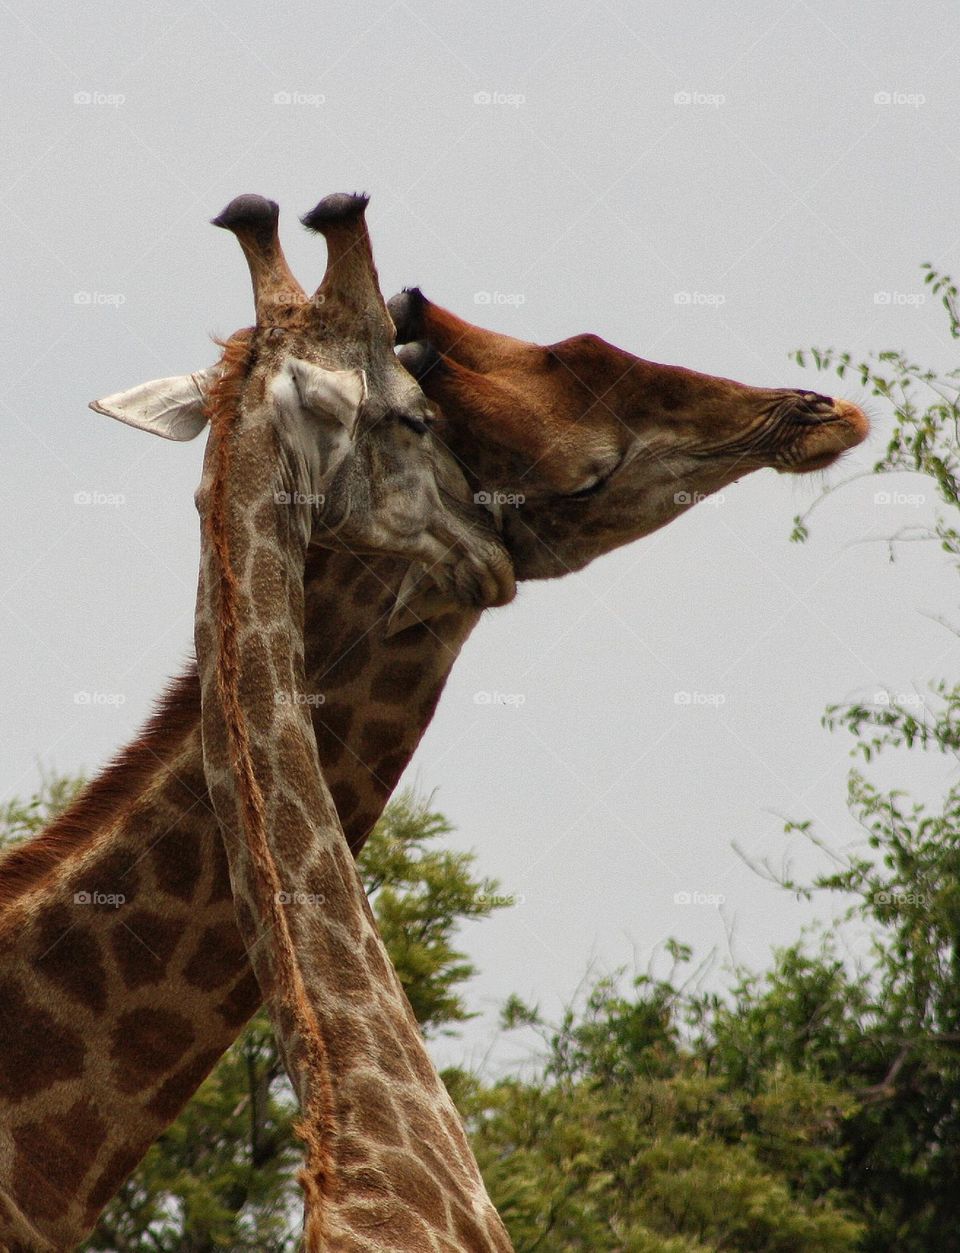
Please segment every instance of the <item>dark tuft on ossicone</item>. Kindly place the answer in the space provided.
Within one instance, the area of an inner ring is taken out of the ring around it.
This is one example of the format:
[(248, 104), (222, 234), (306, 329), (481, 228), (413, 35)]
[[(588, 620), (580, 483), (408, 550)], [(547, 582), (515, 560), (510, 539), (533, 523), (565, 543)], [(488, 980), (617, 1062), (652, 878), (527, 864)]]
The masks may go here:
[(301, 218), (302, 224), (312, 231), (323, 233), (332, 226), (345, 225), (362, 217), (369, 201), (369, 196), (365, 194), (334, 193), (325, 197), (308, 213)]
[(424, 333), (423, 310), (426, 300), (418, 286), (404, 289), (392, 297), (387, 303), (387, 308), (396, 328), (396, 343), (401, 344), (422, 338)]
[(442, 356), (434, 345), (428, 341), (420, 340), (402, 344), (396, 351), (397, 358), (407, 371), (419, 382), (425, 379), (428, 374), (442, 364)]
[(211, 220), (213, 225), (233, 231), (242, 230), (268, 231), (272, 234), (278, 223), (279, 208), (276, 202), (255, 194), (243, 194), (233, 199), (218, 216)]

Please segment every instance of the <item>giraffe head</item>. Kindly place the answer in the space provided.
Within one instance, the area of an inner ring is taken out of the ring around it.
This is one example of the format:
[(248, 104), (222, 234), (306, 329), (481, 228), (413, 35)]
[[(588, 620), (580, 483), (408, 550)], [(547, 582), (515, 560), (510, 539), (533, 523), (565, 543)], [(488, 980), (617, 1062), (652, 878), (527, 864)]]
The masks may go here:
[(593, 558), (662, 527), (704, 497), (764, 466), (796, 475), (826, 468), (867, 436), (868, 419), (852, 402), (794, 389), (761, 388), (639, 358), (588, 334), (543, 347), (476, 328), (430, 302), (416, 289), (394, 297), (389, 306), (398, 329), (401, 357), (445, 412), (445, 437), (479, 494), (501, 508), (503, 533), (519, 578), (553, 577), (582, 567)]
[(452, 458), (430, 435), (435, 408), (393, 353), (394, 328), (381, 296), (365, 219), (366, 197), (329, 195), (302, 221), (327, 239), (328, 261), (323, 281), (309, 297), (290, 271), (279, 243), (277, 204), (258, 196), (237, 197), (213, 222), (235, 233), (248, 260), (253, 286), (257, 324), (228, 338), (219, 363), (195, 374), (153, 381), (93, 403), (93, 409), (171, 439), (191, 439), (222, 411), (243, 412), (246, 424), (263, 424), (271, 433), (277, 470), (274, 503), (291, 505), (306, 541), (410, 559), (451, 599), (474, 607), (505, 603), (514, 595), (513, 569), (488, 517), (472, 502), (464, 479)]

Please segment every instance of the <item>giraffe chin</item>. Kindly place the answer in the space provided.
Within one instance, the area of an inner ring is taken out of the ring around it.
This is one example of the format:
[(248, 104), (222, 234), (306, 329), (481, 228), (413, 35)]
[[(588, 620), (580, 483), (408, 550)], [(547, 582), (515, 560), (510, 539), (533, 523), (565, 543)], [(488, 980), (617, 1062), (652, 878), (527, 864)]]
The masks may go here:
[(477, 611), (508, 603), (517, 593), (512, 563), (506, 559), (480, 566), (464, 561), (450, 573), (428, 570), (418, 562), (411, 563), (399, 586), (395, 602), (386, 623), (385, 637), (389, 638), (414, 626), (420, 625), (451, 611)]
[(836, 463), (844, 454), (844, 450), (832, 450), (816, 454), (795, 465), (780, 467), (776, 467), (778, 473), (799, 476), (813, 473), (827, 469)]

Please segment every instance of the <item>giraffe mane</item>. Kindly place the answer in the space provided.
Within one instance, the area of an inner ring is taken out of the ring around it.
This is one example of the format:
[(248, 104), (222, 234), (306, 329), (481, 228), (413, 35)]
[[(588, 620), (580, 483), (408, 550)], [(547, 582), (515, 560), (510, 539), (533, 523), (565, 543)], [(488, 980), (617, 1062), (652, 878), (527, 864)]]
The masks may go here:
[(204, 405), (204, 411), (214, 435), (223, 438), (236, 420), (241, 390), (256, 360), (255, 337), (255, 328), (245, 328), (224, 339), (214, 337), (214, 341), (222, 350), (218, 375), (207, 393)]
[(51, 873), (62, 870), (65, 860), (103, 836), (103, 832), (124, 816), (127, 804), (137, 800), (145, 786), (155, 779), (157, 767), (196, 723), (200, 705), (199, 688), (195, 661), (191, 659), (187, 670), (172, 680), (155, 705), (152, 714), (138, 737), (118, 753), (67, 808), (34, 837), (8, 851), (0, 860), (0, 911), (46, 881)]
[(241, 668), (237, 603), (238, 583), (232, 563), (225, 507), (231, 464), (231, 434), (239, 419), (239, 400), (242, 387), (255, 361), (255, 335), (244, 331), (225, 342), (220, 375), (209, 393), (208, 410), (211, 426), (213, 469), (204, 526), (207, 539), (216, 554), (219, 577), (219, 601), (216, 682), (228, 738), (242, 813), (243, 835), (258, 880), (261, 914), (268, 921), (275, 967), (276, 991), (301, 1031), (310, 1071), (303, 1117), (295, 1127), (307, 1150), (307, 1162), (299, 1177), (307, 1197), (308, 1247), (320, 1247), (325, 1236), (325, 1200), (332, 1196), (336, 1178), (331, 1148), (334, 1131), (333, 1096), (327, 1049), (323, 1034), (305, 989), (287, 917), (281, 904), (282, 884), (267, 836), (264, 803), (252, 756), (249, 733), (239, 693)]

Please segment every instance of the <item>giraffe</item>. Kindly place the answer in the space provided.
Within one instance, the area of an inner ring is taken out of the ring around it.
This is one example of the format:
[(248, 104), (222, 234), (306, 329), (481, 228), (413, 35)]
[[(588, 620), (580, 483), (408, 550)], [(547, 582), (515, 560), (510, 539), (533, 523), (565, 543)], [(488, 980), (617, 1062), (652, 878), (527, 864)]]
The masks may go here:
[[(0, 860), (0, 1191), (56, 1249), (79, 1243), (148, 1146), (179, 1111), (261, 1001), (236, 925), (225, 856), (203, 777), (198, 679), (191, 667), (170, 686), (144, 730), (43, 834)], [(405, 361), (422, 376), (426, 394), (447, 399), (438, 429), (475, 491), (494, 502), (511, 485), (527, 498), (523, 507), (501, 509), (501, 526), (519, 579), (557, 577), (669, 523), (707, 493), (763, 467), (799, 473), (824, 466), (866, 437), (867, 419), (851, 404), (789, 389), (755, 388), (638, 358), (588, 335), (544, 347), (491, 333), (461, 320), (412, 291), (390, 303)], [(369, 558), (334, 547), (308, 549), (305, 576), (305, 667), (307, 690), (325, 696), (311, 711), (320, 761), (352, 851), (357, 854), (426, 728), (458, 653), (481, 618), (478, 609), (460, 607), (387, 634), (409, 564), (390, 557)], [(566, 459), (543, 469), (541, 427), (567, 442)], [(96, 903), (96, 893), (125, 895), (120, 910)], [(0, 1237), (16, 1241), (15, 1219), (0, 1215)]]
[[(327, 197), (304, 221), (327, 237), (331, 262), (313, 300), (296, 291), (278, 245), (276, 205), (247, 195), (233, 202), (215, 222), (236, 232), (249, 259), (255, 294), (257, 327), (228, 345), (207, 405), (212, 421), (198, 503), (202, 534), (196, 629), (205, 778), (224, 837), (239, 925), (304, 1116), (299, 1130), (305, 1142), (306, 1250), (374, 1253), (378, 1250), (510, 1250), (509, 1239), (488, 1197), (454, 1105), (427, 1053), (416, 1021), (382, 943), (320, 766), (305, 691), (303, 635), (304, 561), (312, 535), (331, 533), (353, 549), (390, 552), (451, 570), (450, 583), (467, 602), (505, 599), (513, 589), (508, 558), (482, 522), (472, 533), (457, 514), (450, 524), (437, 490), (419, 389), (398, 363), (376, 278), (361, 198)], [(365, 368), (339, 368), (360, 350)], [(406, 426), (396, 415), (405, 415), (424, 429)]]

